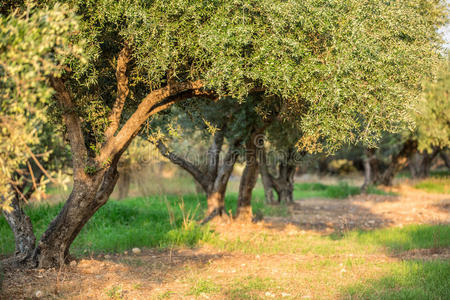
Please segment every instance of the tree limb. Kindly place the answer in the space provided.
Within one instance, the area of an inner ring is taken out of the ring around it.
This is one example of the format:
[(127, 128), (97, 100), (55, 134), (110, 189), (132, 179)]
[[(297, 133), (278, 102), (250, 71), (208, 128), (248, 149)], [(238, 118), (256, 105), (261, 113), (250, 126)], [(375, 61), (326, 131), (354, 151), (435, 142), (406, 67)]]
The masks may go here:
[(120, 52), (117, 61), (116, 71), (117, 89), (117, 96), (110, 115), (109, 118), (110, 125), (108, 127), (105, 132), (105, 139), (108, 140), (112, 137), (117, 130), (119, 126), (121, 116), (125, 101), (129, 93), (128, 80), (126, 73), (127, 69), (127, 65), (130, 60), (131, 56), (131, 52), (129, 46), (125, 45)]
[(167, 158), (173, 163), (179, 166), (191, 174), (194, 178), (202, 187), (207, 194), (209, 188), (209, 184), (208, 177), (197, 167), (192, 163), (178, 156), (174, 153), (168, 150), (167, 148), (161, 140), (158, 140), (156, 143), (157, 148), (163, 156)]
[(193, 82), (184, 82), (174, 83), (151, 92), (145, 97), (136, 110), (117, 134), (117, 135), (110, 138), (102, 148), (99, 155), (96, 159), (99, 164), (103, 163), (117, 154), (136, 136), (141, 128), (143, 123), (152, 115), (171, 106), (176, 102), (197, 96), (203, 96), (212, 97), (212, 92), (200, 91), (200, 89), (204, 87), (202, 81), (197, 81)]
[(50, 76), (50, 84), (56, 92), (56, 98), (64, 112), (62, 113), (64, 124), (66, 125), (68, 136), (70, 142), (72, 155), (74, 178), (76, 180), (85, 176), (84, 169), (86, 165), (87, 151), (85, 144), (85, 140), (82, 131), (80, 119), (76, 113), (72, 98), (63, 81), (61, 78)]

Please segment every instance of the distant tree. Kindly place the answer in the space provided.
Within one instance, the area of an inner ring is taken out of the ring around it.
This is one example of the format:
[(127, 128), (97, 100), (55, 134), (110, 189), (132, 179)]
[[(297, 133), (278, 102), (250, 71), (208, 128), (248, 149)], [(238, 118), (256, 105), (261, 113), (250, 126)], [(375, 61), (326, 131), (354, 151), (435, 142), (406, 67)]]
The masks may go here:
[[(289, 122), (277, 120), (273, 122), (266, 131), (267, 140), (270, 147), (268, 154), (264, 142), (261, 146), (260, 169), (261, 177), (265, 192), (266, 202), (274, 204), (277, 203), (284, 203), (288, 204), (293, 202), (294, 181), (294, 177), (301, 160), (306, 153), (299, 151), (296, 145), (299, 137), (301, 136), (297, 129), (292, 127)], [(277, 201), (274, 200), (273, 191), (277, 193)]]
[(411, 170), (414, 176), (422, 178), (428, 176), (434, 158), (440, 154), (446, 163), (449, 164), (445, 152), (450, 146), (450, 100), (449, 96), (450, 90), (450, 59), (447, 53), (440, 66), (436, 80), (429, 83), (425, 86), (424, 96), (419, 105), (416, 115), (416, 121), (417, 127), (416, 132), (419, 154), (412, 166)]
[[(365, 182), (362, 189), (364, 189), (370, 184), (376, 184), (391, 185), (394, 177), (397, 173), (409, 165), (411, 172), (412, 178), (422, 178), (428, 176), (433, 160), (442, 152), (445, 161), (445, 150), (450, 146), (450, 109), (449, 105), (450, 65), (448, 58), (442, 58), (439, 67), (436, 79), (425, 84), (424, 90), (421, 100), (416, 104), (417, 108), (411, 111), (411, 114), (415, 120), (415, 127), (413, 131), (407, 131), (399, 135), (392, 135), (386, 134), (384, 142), (379, 145), (378, 149), (374, 148), (370, 148), (366, 150), (366, 158), (364, 163), (365, 169)], [(386, 160), (387, 157), (391, 157), (390, 159)]]
[[(224, 199), (227, 185), (235, 163), (239, 155), (238, 151), (246, 135), (245, 127), (242, 131), (243, 124), (248, 124), (252, 121), (245, 118), (243, 106), (250, 107), (249, 102), (244, 105), (240, 105), (233, 99), (226, 98), (214, 103), (210, 103), (197, 99), (181, 104), (169, 114), (163, 116), (159, 126), (152, 124), (154, 129), (159, 128), (157, 132), (150, 136), (150, 140), (156, 145), (162, 155), (189, 173), (206, 194), (208, 209), (204, 222), (208, 221), (216, 216), (221, 216), (226, 213)], [(178, 153), (174, 148), (178, 139), (188, 143), (188, 153)], [(202, 141), (209, 144), (208, 150), (199, 152), (198, 145), (191, 145)], [(180, 131), (175, 134), (171, 133), (175, 127)], [(221, 155), (225, 147), (229, 148), (225, 154)], [(188, 155), (191, 151), (196, 151), (195, 155)], [(200, 133), (200, 137), (194, 137)], [(225, 145), (227, 139), (229, 144)]]
[[(349, 0), (325, 2), (316, 0), (298, 1), (271, 0), (234, 2), (230, 1), (156, 1), (148, 2), (103, 0), (97, 1), (76, 0), (58, 1), (40, 1), (41, 5), (67, 2), (76, 12), (80, 21), (78, 30), (73, 31), (72, 44), (85, 41), (83, 49), (86, 59), (82, 60), (73, 55), (67, 55), (65, 73), (48, 72), (49, 83), (55, 92), (53, 104), (60, 110), (54, 117), (63, 123), (71, 146), (74, 183), (72, 193), (58, 215), (51, 223), (36, 247), (32, 261), (44, 268), (63, 263), (68, 256), (70, 245), (92, 215), (106, 203), (118, 179), (117, 163), (134, 137), (138, 135), (148, 118), (178, 102), (195, 97), (220, 98), (226, 95), (242, 101), (249, 95), (264, 92), (266, 96), (282, 99), (303, 135), (298, 146), (317, 151), (320, 140), (327, 139), (330, 151), (345, 143), (365, 143), (373, 146), (383, 130), (395, 130), (409, 121), (403, 110), (418, 98), (420, 81), (432, 72), (439, 49), (439, 36), (434, 29), (445, 21), (445, 3), (432, 0), (390, 2)], [(247, 205), (255, 172), (253, 165), (244, 174), (242, 184), (244, 198), (240, 203)], [(255, 127), (250, 136), (259, 135), (259, 129)], [(247, 161), (251, 160), (253, 154), (246, 153)], [(253, 147), (247, 139), (247, 150)]]

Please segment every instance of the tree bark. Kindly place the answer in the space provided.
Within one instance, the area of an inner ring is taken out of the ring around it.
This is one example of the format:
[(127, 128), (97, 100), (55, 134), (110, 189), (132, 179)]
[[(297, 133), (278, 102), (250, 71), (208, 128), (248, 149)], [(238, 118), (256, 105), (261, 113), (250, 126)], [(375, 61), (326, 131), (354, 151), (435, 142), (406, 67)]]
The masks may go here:
[(253, 217), (251, 204), (252, 196), (252, 192), (256, 184), (258, 172), (257, 151), (258, 149), (255, 141), (257, 137), (260, 132), (254, 130), (249, 139), (246, 143), (245, 151), (246, 151), (245, 155), (246, 165), (241, 178), (239, 189), (238, 201), (236, 218), (243, 222), (251, 222)]
[(374, 179), (374, 177), (372, 173), (372, 161), (376, 158), (374, 157), (375, 153), (375, 149), (371, 148), (370, 149), (366, 149), (365, 154), (365, 158), (363, 159), (364, 175), (364, 182), (360, 189), (362, 193), (366, 193), (367, 191), (368, 186), (373, 183)]
[[(261, 156), (260, 171), (262, 180), (265, 192), (266, 202), (271, 203), (282, 203), (288, 204), (289, 203), (293, 203), (294, 179), (296, 168), (295, 164), (292, 163), (293, 156), (296, 150), (293, 148), (288, 149), (287, 157), (285, 157), (286, 161), (282, 161), (278, 163), (278, 174), (279, 175), (275, 176), (270, 173), (264, 148), (263, 147)], [(276, 202), (274, 200), (273, 194), (273, 190), (275, 190), (278, 196), (278, 201)]]
[(404, 144), (402, 148), (398, 154), (393, 157), (390, 164), (380, 177), (377, 179), (376, 183), (382, 184), (388, 186), (392, 185), (392, 182), (395, 175), (407, 165), (409, 159), (413, 154), (417, 152), (417, 141), (410, 139), (408, 139)]
[(278, 195), (278, 202), (288, 204), (293, 202), (294, 178), (295, 173), (296, 169), (294, 165), (292, 165), (288, 162), (281, 162), (279, 165), (279, 173), (278, 177), (274, 181), (275, 185), (274, 185)]
[(24, 175), (23, 182), (20, 186), (14, 186), (15, 193), (10, 205), (11, 209), (10, 211), (3, 210), (3, 213), (14, 235), (15, 241), (15, 262), (20, 263), (27, 261), (32, 255), (34, 250), (36, 239), (33, 231), (33, 227), (30, 218), (25, 213), (21, 205), (26, 201), (30, 200), (44, 174), (42, 166), (38, 166), (34, 159), (30, 158), (27, 162), (29, 172)]
[(12, 200), (10, 205), (12, 209), (9, 212), (4, 210), (3, 211), (4, 216), (10, 227), (13, 232), (15, 240), (15, 257), (18, 262), (26, 261), (28, 259), (32, 256), (35, 246), (36, 239), (33, 231), (33, 227), (30, 218), (25, 213), (20, 205), (19, 195), (16, 194)]
[(216, 216), (222, 216), (226, 214), (225, 207), (225, 196), (227, 185), (237, 159), (237, 154), (234, 147), (231, 147), (227, 153), (223, 163), (220, 167), (215, 178), (214, 183), (209, 190), (207, 196), (207, 203), (208, 207), (207, 214), (206, 218), (202, 222), (203, 224), (207, 222)]
[(433, 161), (439, 153), (439, 149), (435, 148), (436, 149), (433, 149), (431, 153), (429, 153), (427, 151), (423, 151), (425, 152), (419, 154), (420, 156), (420, 160), (418, 165), (417, 165), (415, 177), (418, 178), (425, 178), (429, 176), (431, 167), (433, 162)]
[(104, 205), (107, 201), (114, 188), (118, 178), (117, 167), (114, 165), (96, 175), (87, 177), (83, 180), (74, 181), (74, 186), (69, 198), (56, 218), (51, 223), (41, 238), (33, 254), (33, 259), (36, 265), (41, 268), (48, 268), (66, 263), (68, 258), (70, 246), (83, 227), (99, 208)]
[(260, 170), (261, 178), (264, 190), (266, 203), (270, 204), (274, 204), (275, 203), (273, 191), (275, 189), (273, 181), (273, 178), (269, 171), (269, 167), (267, 161), (267, 157), (265, 152), (265, 148), (263, 146), (262, 151), (260, 165)]
[(224, 200), (225, 196), (226, 188), (237, 158), (236, 147), (241, 142), (241, 138), (237, 138), (232, 144), (224, 159), (222, 165), (220, 165), (220, 154), (222, 151), (226, 127), (222, 126), (221, 130), (215, 135), (212, 143), (207, 152), (207, 164), (204, 172), (197, 166), (172, 152), (160, 141), (157, 142), (157, 147), (162, 155), (169, 159), (173, 163), (179, 166), (192, 175), (194, 179), (203, 189), (207, 197), (207, 212), (206, 216), (202, 221), (203, 225), (217, 216), (221, 216), (225, 214), (225, 204)]
[(448, 155), (445, 151), (441, 151), (440, 154), (440, 156), (444, 162), (444, 163), (449, 170), (450, 168), (450, 159)]

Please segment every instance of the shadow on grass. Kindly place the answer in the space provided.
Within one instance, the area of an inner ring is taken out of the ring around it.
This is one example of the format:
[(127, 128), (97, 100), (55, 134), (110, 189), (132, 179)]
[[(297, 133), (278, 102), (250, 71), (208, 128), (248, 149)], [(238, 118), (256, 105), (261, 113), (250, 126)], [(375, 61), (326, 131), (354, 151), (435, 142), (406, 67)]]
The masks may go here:
[(411, 299), (448, 299), (450, 292), (450, 261), (440, 260), (426, 262), (422, 261), (404, 261), (398, 264), (391, 266), (388, 274), (380, 278), (363, 280), (363, 282), (344, 288), (341, 294), (342, 299)]

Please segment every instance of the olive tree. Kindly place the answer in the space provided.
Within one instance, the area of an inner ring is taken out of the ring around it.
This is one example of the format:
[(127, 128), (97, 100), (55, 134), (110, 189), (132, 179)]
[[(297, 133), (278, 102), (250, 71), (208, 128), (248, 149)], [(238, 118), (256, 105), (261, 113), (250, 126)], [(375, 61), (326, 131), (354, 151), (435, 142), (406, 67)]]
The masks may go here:
[[(42, 267), (63, 263), (68, 256), (70, 245), (86, 223), (98, 209), (106, 203), (118, 179), (117, 164), (122, 154), (150, 117), (178, 102), (195, 97), (214, 98), (229, 96), (241, 101), (251, 94), (263, 92), (267, 98), (281, 99), (303, 134), (299, 147), (315, 150), (318, 140), (328, 139), (331, 150), (346, 142), (375, 143), (382, 130), (394, 130), (409, 120), (404, 112), (417, 98), (421, 81), (433, 68), (437, 54), (439, 37), (435, 30), (444, 20), (444, 3), (432, 0), (408, 0), (396, 2), (383, 2), (371, 0), (325, 1), (318, 0), (296, 1), (192, 1), (182, 0), (146, 2), (142, 1), (80, 0), (52, 1), (41, 1), (42, 5), (64, 2), (74, 9), (80, 21), (79, 28), (72, 36), (73, 45), (83, 40), (84, 60), (68, 54), (64, 73), (48, 73), (49, 84), (55, 92), (53, 104), (58, 112), (53, 116), (63, 124), (71, 147), (73, 170), (73, 190), (59, 213), (42, 236), (34, 252), (32, 261)], [(251, 166), (244, 172), (242, 188), (244, 215), (252, 216), (247, 204), (256, 168)], [(250, 137), (259, 134), (259, 128), (253, 128)], [(246, 152), (247, 161), (252, 160), (251, 153)], [(254, 146), (247, 140), (247, 150)]]

